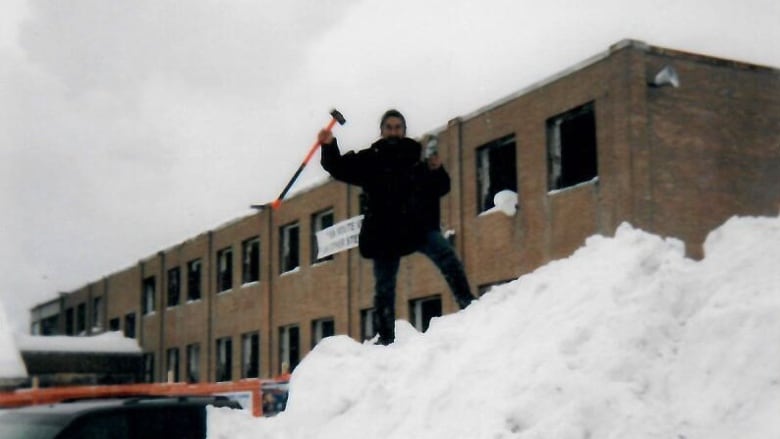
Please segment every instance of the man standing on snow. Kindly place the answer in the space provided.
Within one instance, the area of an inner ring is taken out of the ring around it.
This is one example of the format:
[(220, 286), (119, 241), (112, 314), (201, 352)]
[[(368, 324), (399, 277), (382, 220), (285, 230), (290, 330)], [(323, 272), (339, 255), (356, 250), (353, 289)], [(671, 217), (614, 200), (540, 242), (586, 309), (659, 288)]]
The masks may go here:
[(364, 216), (359, 238), (359, 248), (362, 256), (372, 260), (375, 283), (374, 305), (375, 309), (374, 325), (379, 335), (379, 343), (386, 345), (395, 341), (395, 297), (396, 281), (401, 257), (419, 251), (429, 257), (442, 273), (461, 309), (469, 305), (474, 299), (462, 264), (450, 245), (440, 232), (439, 198), (450, 191), (450, 180), (437, 153), (432, 154), (425, 160), (421, 160), (422, 146), (416, 141), (406, 137), (406, 124), (404, 116), (396, 110), (389, 110), (381, 117), (380, 128), (381, 138), (363, 151), (341, 154), (336, 140), (329, 130), (322, 130), (317, 138), (322, 145), (321, 164), (335, 179), (362, 187), (361, 203)]

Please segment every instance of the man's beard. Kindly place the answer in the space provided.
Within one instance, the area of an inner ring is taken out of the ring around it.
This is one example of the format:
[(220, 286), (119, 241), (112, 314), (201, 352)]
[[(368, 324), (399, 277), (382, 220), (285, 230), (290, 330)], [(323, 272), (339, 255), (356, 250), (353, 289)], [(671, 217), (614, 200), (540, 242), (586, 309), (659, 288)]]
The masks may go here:
[(399, 136), (389, 136), (385, 139), (388, 144), (393, 145), (398, 144), (401, 140), (402, 138)]

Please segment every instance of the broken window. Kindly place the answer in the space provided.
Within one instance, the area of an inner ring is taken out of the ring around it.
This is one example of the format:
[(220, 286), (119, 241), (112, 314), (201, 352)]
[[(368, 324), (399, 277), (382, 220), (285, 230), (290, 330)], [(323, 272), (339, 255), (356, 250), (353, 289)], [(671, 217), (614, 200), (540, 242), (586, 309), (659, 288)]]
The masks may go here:
[(517, 191), (516, 148), (515, 136), (513, 134), (493, 141), (480, 147), (476, 150), (477, 156), (477, 205), (477, 212), (484, 212), (494, 207), (494, 195), (503, 190)]
[(191, 383), (195, 383), (199, 382), (200, 374), (200, 345), (197, 343), (187, 345), (187, 382)]
[(594, 106), (592, 102), (546, 120), (547, 122), (548, 180), (548, 190), (562, 189), (591, 180), (598, 176), (597, 165), (597, 150)]
[(259, 281), (260, 277), (260, 241), (259, 237), (255, 237), (242, 242), (242, 280), (243, 284)]
[(167, 351), (167, 382), (179, 382), (179, 348), (169, 348)]
[(178, 305), (180, 300), (180, 271), (179, 266), (168, 270), (168, 276), (167, 307), (173, 307)]
[(143, 284), (143, 314), (146, 315), (151, 313), (155, 311), (155, 277), (151, 276), (144, 279)]
[(281, 227), (280, 232), (280, 272), (283, 273), (299, 267), (299, 227), (297, 223), (294, 223)]
[(410, 322), (418, 331), (423, 332), (427, 330), (430, 324), (431, 319), (442, 315), (442, 308), (440, 296), (434, 296), (410, 301)]
[(193, 301), (201, 299), (201, 263), (200, 259), (190, 261), (188, 264), (187, 283), (188, 289), (187, 296), (188, 301)]
[(232, 340), (230, 337), (218, 338), (216, 344), (216, 349), (217, 353), (216, 360), (216, 382), (231, 381), (232, 379)]
[(318, 344), (321, 340), (327, 337), (333, 336), (335, 333), (335, 321), (331, 318), (315, 320), (312, 323), (312, 348)]
[(260, 351), (259, 332), (252, 332), (242, 335), (242, 378), (255, 378), (259, 377)]
[(76, 335), (84, 335), (86, 332), (86, 303), (82, 303), (77, 305), (76, 320)]
[(290, 372), (296, 367), (300, 360), (300, 346), (299, 327), (296, 325), (291, 325), (287, 326), (279, 327), (280, 346), (280, 372), (282, 369), (282, 364), (288, 364)]
[(69, 335), (74, 335), (74, 310), (72, 307), (66, 309), (65, 314), (65, 334), (71, 336)]
[(136, 322), (136, 317), (135, 313), (129, 313), (125, 315), (124, 328), (124, 333), (125, 337), (132, 338), (136, 338), (136, 328), (135, 330)]
[(155, 382), (154, 363), (154, 353), (146, 352), (148, 353), (143, 353), (143, 362), (144, 382), (149, 383)]
[(233, 267), (232, 248), (228, 247), (217, 252), (217, 292), (223, 292), (232, 289), (232, 279)]
[(92, 304), (92, 324), (93, 330), (99, 330), (103, 328), (103, 314), (104, 314), (102, 297), (94, 297)]

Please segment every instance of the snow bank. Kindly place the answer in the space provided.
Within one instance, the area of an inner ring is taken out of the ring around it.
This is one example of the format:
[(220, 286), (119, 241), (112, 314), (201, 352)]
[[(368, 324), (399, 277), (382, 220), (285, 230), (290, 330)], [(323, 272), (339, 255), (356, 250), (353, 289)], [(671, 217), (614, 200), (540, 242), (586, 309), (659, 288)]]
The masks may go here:
[(388, 347), (360, 344), (343, 335), (323, 340), (294, 371), (287, 411), (274, 418), (256, 419), (234, 412), (210, 411), (209, 438), (339, 439), (358, 438), (557, 438), (620, 438), (719, 439), (780, 437), (780, 351), (776, 346), (780, 336), (780, 218), (734, 218), (710, 234), (705, 245), (706, 257), (699, 263), (685, 258), (683, 243), (621, 225), (613, 238), (593, 236), (570, 258), (554, 262), (513, 282), (495, 288), (462, 312), (435, 319), (426, 334), (418, 334), (407, 322), (397, 321), (397, 342)]

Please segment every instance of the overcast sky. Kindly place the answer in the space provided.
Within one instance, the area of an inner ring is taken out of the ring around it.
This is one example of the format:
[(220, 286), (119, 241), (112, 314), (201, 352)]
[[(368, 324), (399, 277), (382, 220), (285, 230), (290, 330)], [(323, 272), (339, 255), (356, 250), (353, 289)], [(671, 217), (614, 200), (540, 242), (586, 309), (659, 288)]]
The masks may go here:
[[(29, 307), (78, 288), (227, 221), (250, 213), (249, 204), (272, 201), (295, 171), (332, 107), (340, 109), (349, 122), (336, 133), (346, 149), (361, 149), (378, 134), (378, 116), (393, 106), (406, 113), (410, 136), (417, 136), (607, 50), (610, 45), (629, 37), (660, 46), (780, 68), (780, 4), (775, 0), (564, 1), (482, 0), (375, 1), (369, 0), (290, 1), (140, 0), (129, 2), (97, 0), (3, 0), (0, 10), (0, 224), (0, 295), (13, 326), (27, 331)], [(301, 178), (303, 185), (325, 176), (314, 161)]]

